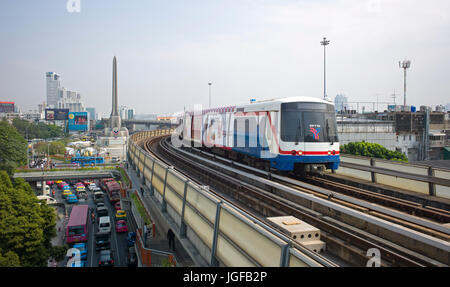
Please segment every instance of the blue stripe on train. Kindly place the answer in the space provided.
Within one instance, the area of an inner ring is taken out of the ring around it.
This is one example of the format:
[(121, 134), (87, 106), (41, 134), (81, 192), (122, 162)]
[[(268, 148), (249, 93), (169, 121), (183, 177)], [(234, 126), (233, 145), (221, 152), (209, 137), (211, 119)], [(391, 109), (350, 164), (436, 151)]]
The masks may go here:
[(340, 161), (339, 155), (301, 155), (303, 156), (295, 155), (297, 156), (289, 155), (278, 155), (272, 154), (268, 152), (268, 148), (263, 149), (259, 147), (249, 147), (247, 148), (244, 147), (240, 148), (232, 148), (233, 151), (244, 154), (270, 161), (272, 167), (284, 171), (289, 171), (294, 169), (294, 163), (317, 164), (325, 164), (327, 168), (334, 170), (338, 168)]

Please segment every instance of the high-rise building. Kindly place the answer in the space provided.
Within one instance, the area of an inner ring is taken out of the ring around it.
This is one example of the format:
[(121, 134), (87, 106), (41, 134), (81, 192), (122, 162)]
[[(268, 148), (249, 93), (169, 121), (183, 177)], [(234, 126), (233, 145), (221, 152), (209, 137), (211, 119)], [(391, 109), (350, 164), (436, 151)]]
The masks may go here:
[(127, 119), (133, 119), (135, 114), (135, 109), (133, 108), (129, 109), (128, 108), (127, 115)]
[(63, 109), (69, 109), (70, 112), (84, 112), (85, 110), (84, 106), (81, 100), (81, 96), (78, 92), (66, 89), (67, 88), (62, 87), (59, 91), (59, 98), (57, 102), (56, 108)]
[(89, 115), (89, 119), (92, 120), (97, 120), (96, 117), (96, 109), (92, 107), (87, 107), (86, 110), (87, 111)]
[(135, 109), (126, 107), (127, 106), (120, 106), (119, 111), (119, 112), (121, 119), (133, 119), (135, 114)]
[(58, 101), (59, 99), (60, 80), (60, 75), (53, 72), (47, 72), (46, 74), (47, 88), (47, 105), (50, 107), (57, 108)]
[(334, 101), (335, 105), (335, 111), (338, 112), (343, 111), (347, 109), (348, 109), (348, 101), (346, 96), (339, 94), (335, 97)]

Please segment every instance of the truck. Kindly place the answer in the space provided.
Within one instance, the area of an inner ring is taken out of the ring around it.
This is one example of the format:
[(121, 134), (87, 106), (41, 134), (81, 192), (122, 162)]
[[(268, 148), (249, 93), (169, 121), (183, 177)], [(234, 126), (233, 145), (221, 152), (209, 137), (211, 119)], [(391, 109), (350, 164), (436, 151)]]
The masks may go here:
[(102, 179), (100, 182), (101, 187), (109, 197), (109, 201), (112, 203), (116, 202), (120, 200), (120, 191), (121, 189), (119, 184), (116, 180), (112, 178), (107, 178), (109, 179)]

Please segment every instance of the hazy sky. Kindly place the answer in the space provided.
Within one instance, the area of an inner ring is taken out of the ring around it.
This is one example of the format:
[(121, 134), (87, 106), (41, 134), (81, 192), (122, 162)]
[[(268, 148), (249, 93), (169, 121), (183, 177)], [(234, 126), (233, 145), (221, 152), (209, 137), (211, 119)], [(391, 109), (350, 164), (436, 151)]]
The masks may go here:
[(46, 100), (45, 72), (52, 71), (60, 73), (62, 86), (80, 92), (86, 107), (94, 107), (105, 116), (111, 112), (112, 60), (115, 54), (118, 60), (119, 104), (135, 108), (138, 113), (170, 114), (198, 104), (208, 105), (208, 82), (212, 82), (213, 107), (246, 102), (251, 98), (262, 99), (295, 96), (323, 97), (323, 48), (319, 43), (325, 35), (331, 42), (327, 47), (327, 94), (333, 99), (339, 93), (345, 94), (351, 101), (377, 101), (392, 101), (391, 94), (397, 93), (397, 103), (403, 103), (403, 74), (397, 62), (406, 58), (411, 60), (411, 67), (408, 71), (407, 103), (418, 106), (449, 103), (450, 29), (450, 0), (423, 1), (403, 0), (303, 0), (194, 0), (190, 1), (164, 0), (154, 1), (140, 0), (80, 0), (81, 12), (68, 13), (66, 0), (0, 0), (0, 100), (15, 101), (23, 111), (37, 108), (37, 104)]

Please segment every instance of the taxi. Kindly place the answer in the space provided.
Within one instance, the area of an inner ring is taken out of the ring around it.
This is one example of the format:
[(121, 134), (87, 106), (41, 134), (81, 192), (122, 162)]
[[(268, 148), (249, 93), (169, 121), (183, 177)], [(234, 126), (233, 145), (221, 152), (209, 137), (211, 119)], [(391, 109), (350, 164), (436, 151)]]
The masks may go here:
[(64, 190), (62, 194), (65, 199), (67, 196), (72, 194), (73, 193), (69, 190)]
[(77, 186), (76, 189), (77, 192), (80, 192), (85, 191), (85, 187), (83, 186)]
[(122, 220), (126, 219), (126, 212), (123, 210), (117, 210), (117, 211), (115, 215), (116, 220)]

